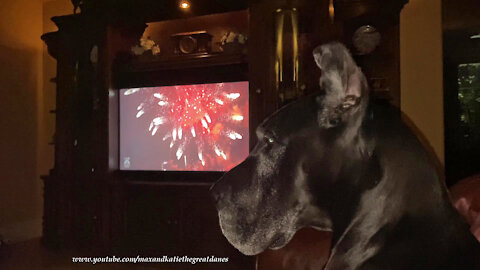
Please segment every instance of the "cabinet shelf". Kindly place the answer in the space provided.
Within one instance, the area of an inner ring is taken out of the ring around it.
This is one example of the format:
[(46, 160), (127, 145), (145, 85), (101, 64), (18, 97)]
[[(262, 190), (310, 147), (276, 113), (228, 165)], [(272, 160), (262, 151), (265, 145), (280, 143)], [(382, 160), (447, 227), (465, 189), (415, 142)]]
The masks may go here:
[(247, 56), (244, 54), (212, 53), (214, 54), (202, 54), (164, 57), (139, 58), (130, 60), (118, 65), (114, 73), (114, 84), (116, 88), (155, 86), (161, 86), (177, 84), (204, 83), (226, 82), (244, 80), (248, 80), (248, 71)]
[(141, 57), (135, 58), (128, 63), (119, 66), (119, 72), (143, 72), (167, 70), (174, 70), (190, 68), (199, 68), (237, 64), (247, 64), (247, 55), (243, 54), (211, 53), (213, 54), (200, 54), (176, 56), (158, 57), (153, 56), (151, 57)]

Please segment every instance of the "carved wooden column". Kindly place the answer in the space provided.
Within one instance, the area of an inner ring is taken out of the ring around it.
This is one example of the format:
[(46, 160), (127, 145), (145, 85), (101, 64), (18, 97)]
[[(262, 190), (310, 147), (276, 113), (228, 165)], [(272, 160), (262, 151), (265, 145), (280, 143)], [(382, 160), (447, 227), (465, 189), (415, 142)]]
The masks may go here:
[[(297, 23), (298, 50), (297, 54), (298, 64), (298, 81), (291, 82), (291, 88), (301, 88), (294, 90), (297, 96), (318, 90), (318, 79), (321, 73), (314, 63), (311, 52), (317, 45), (331, 41), (339, 41), (345, 43), (351, 50), (355, 58), (371, 81), (376, 95), (390, 99), (394, 105), (399, 106), (400, 102), (399, 51), (399, 14), (402, 7), (409, 0), (391, 0), (387, 1), (373, 0), (323, 0), (319, 1), (291, 0), (276, 1), (270, 0), (258, 0), (250, 2), (249, 65), (251, 74), (257, 75), (251, 77), (251, 95), (257, 95), (259, 100), (251, 105), (252, 114), (258, 114), (264, 117), (270, 114), (286, 101), (282, 91), (286, 91), (278, 88), (278, 69), (286, 71), (285, 67), (276, 67), (276, 56), (278, 50), (276, 26), (278, 14), (288, 10), (294, 11)], [(359, 54), (352, 41), (355, 32), (362, 26), (374, 26), (381, 36), (380, 42), (373, 52), (365, 55)], [(283, 39), (288, 35), (293, 36), (292, 28), (282, 31)], [(290, 65), (292, 61), (285, 60), (282, 65)], [(293, 52), (292, 48), (284, 47), (283, 50)], [(253, 122), (251, 126), (256, 126), (260, 123)], [(332, 21), (331, 10), (335, 11)]]
[(102, 26), (83, 15), (60, 16), (52, 19), (59, 28), (58, 32), (48, 33), (42, 36), (48, 47), (48, 52), (57, 59), (56, 96), (55, 164), (49, 176), (43, 177), (45, 185), (44, 243), (51, 246), (72, 246), (77, 247), (97, 245), (101, 245), (102, 240), (100, 236), (101, 208), (103, 204), (104, 176), (108, 167), (108, 158), (96, 154), (104, 147), (108, 153), (108, 147), (101, 146), (107, 141), (103, 122), (108, 118), (103, 115), (108, 108), (102, 111), (102, 103), (108, 102), (108, 91), (102, 88), (101, 80), (97, 80), (98, 72), (98, 51), (102, 42)]

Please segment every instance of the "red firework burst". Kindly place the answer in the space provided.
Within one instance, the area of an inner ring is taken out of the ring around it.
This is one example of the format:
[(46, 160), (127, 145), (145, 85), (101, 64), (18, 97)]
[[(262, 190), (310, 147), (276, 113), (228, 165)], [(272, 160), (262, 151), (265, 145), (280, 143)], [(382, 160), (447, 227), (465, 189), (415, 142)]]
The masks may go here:
[(147, 97), (137, 108), (136, 117), (145, 119), (144, 115), (151, 119), (148, 130), (151, 135), (162, 134), (164, 143), (169, 143), (170, 153), (162, 160), (162, 169), (167, 170), (228, 170), (244, 159), (248, 153), (248, 83), (243, 82), (176, 86), (136, 89), (130, 89), (124, 92), (124, 96), (136, 93), (141, 93)]

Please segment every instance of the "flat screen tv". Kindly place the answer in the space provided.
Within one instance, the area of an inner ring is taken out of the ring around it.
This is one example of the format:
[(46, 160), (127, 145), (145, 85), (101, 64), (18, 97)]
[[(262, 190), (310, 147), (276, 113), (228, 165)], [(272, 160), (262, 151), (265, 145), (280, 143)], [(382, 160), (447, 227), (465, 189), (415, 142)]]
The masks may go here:
[(237, 165), (247, 157), (249, 150), (249, 108), (248, 81), (207, 84), (183, 85), (120, 89), (120, 148), (120, 170), (149, 171), (227, 171)]

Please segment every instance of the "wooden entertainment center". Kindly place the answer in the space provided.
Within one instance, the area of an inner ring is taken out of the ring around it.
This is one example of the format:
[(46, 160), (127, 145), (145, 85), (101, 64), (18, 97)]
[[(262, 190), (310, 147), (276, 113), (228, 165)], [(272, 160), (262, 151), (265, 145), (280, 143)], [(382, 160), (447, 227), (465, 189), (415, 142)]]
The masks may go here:
[[(209, 194), (209, 187), (223, 174), (218, 172), (119, 171), (119, 112), (118, 97), (120, 88), (196, 83), (224, 82), (249, 80), (250, 148), (255, 144), (254, 130), (262, 120), (281, 105), (307, 93), (318, 90), (319, 72), (310, 53), (318, 44), (338, 39), (353, 49), (352, 37), (358, 28), (365, 25), (372, 25), (381, 35), (381, 41), (372, 53), (355, 56), (367, 75), (376, 85), (375, 93), (392, 101), (396, 106), (400, 105), (399, 78), (399, 12), (407, 0), (334, 0), (335, 17), (328, 13), (330, 0), (315, 1), (259, 0), (252, 1), (216, 0), (192, 0), (190, 11), (181, 11), (177, 1), (140, 0), (136, 1), (118, 0), (96, 1), (83, 0), (82, 13), (51, 18), (60, 30), (41, 36), (48, 46), (48, 51), (57, 61), (57, 76), (51, 80), (57, 84), (55, 113), (56, 117), (55, 150), (55, 164), (49, 175), (43, 177), (45, 202), (43, 236), (43, 244), (53, 248), (69, 248), (97, 256), (118, 254), (147, 256), (174, 255), (230, 257), (228, 267), (221, 264), (196, 264), (195, 269), (255, 269), (255, 258), (242, 255), (231, 246), (221, 233), (216, 212)], [(212, 36), (210, 51), (197, 53), (176, 53), (173, 33), (201, 31)], [(249, 36), (245, 50), (221, 51), (218, 45), (222, 34), (229, 31), (243, 33)], [(149, 35), (160, 47), (159, 55), (145, 53), (139, 56), (132, 53), (132, 47), (138, 45), (140, 38)], [(283, 27), (285, 40), (278, 40), (278, 30)], [(190, 265), (180, 263), (176, 269), (189, 269)], [(279, 44), (283, 44), (284, 52), (278, 53)], [(294, 51), (293, 57), (286, 55)]]

